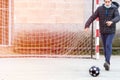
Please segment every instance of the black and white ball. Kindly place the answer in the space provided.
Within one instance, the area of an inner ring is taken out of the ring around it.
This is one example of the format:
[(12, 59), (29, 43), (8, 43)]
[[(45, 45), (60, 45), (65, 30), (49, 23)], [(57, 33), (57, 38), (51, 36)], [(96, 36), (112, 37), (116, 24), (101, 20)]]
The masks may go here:
[(100, 73), (100, 71), (99, 67), (93, 66), (89, 69), (89, 74), (94, 77), (97, 77)]

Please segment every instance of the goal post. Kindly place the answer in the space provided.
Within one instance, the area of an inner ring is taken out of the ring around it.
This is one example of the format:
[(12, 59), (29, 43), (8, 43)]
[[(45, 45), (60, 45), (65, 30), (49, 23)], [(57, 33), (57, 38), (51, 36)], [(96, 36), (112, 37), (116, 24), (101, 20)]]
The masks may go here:
[(8, 45), (11, 46), (12, 44), (12, 0), (10, 0), (8, 1), (9, 7), (9, 20), (8, 24), (9, 22), (8, 28), (9, 26), (9, 30), (8, 33), (9, 31), (8, 39), (9, 37), (9, 41)]

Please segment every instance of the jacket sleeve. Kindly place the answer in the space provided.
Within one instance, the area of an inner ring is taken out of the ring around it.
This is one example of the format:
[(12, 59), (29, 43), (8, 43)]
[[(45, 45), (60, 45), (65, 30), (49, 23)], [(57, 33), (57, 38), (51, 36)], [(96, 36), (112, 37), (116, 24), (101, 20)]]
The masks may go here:
[(92, 14), (85, 24), (85, 28), (89, 28), (90, 25), (98, 16), (99, 11), (98, 13), (99, 6), (96, 11)]
[(113, 23), (118, 23), (116, 22), (120, 21), (120, 17), (118, 9), (116, 8), (114, 13), (114, 17), (115, 16), (112, 20)]

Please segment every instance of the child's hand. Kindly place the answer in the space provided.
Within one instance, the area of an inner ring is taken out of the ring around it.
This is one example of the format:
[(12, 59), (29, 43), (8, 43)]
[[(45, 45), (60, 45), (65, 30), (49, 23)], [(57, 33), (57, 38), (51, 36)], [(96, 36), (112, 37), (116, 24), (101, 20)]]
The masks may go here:
[(88, 32), (89, 30), (89, 28), (85, 28), (85, 30), (83, 31)]
[(113, 22), (112, 21), (108, 21), (106, 22), (107, 26), (111, 26)]

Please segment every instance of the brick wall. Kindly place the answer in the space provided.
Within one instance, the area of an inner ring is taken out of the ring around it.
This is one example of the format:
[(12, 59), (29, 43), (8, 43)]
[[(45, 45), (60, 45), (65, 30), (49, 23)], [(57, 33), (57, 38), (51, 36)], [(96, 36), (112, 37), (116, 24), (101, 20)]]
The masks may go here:
[(14, 23), (83, 23), (84, 15), (84, 9), (83, 4), (84, 0), (14, 0)]

